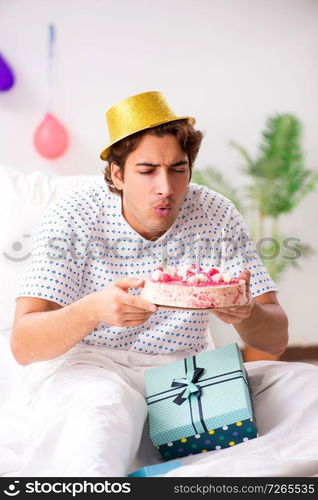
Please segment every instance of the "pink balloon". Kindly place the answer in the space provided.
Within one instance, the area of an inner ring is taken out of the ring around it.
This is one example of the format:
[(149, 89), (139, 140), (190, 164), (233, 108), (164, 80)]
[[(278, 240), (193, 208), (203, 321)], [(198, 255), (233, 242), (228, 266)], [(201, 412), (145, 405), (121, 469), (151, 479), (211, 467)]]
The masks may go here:
[(37, 128), (34, 135), (34, 145), (38, 152), (44, 157), (52, 159), (61, 156), (65, 151), (67, 149), (69, 140), (67, 132), (61, 123), (50, 113), (47, 112), (43, 120)]

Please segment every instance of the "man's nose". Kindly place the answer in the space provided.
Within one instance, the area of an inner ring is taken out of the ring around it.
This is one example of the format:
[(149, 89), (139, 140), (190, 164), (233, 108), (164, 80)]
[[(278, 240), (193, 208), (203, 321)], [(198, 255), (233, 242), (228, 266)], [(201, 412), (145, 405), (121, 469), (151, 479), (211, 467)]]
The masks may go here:
[(169, 179), (169, 175), (168, 172), (161, 172), (158, 176), (156, 180), (157, 181), (156, 188), (156, 193), (162, 196), (169, 196), (174, 193), (173, 192), (173, 187), (171, 179)]

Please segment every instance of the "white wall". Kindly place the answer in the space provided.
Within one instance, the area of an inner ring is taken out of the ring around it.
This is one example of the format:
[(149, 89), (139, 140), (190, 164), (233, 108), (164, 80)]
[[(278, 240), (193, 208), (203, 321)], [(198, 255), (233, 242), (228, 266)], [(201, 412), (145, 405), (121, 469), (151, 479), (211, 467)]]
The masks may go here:
[[(317, 47), (318, 43), (318, 1), (312, 0), (133, 0), (0, 0), (1, 52), (11, 64), (17, 76), (16, 85), (7, 93), (0, 93), (0, 162), (25, 171), (41, 169), (65, 175), (79, 173), (99, 173), (104, 166), (98, 155), (108, 142), (104, 112), (118, 101), (130, 95), (149, 90), (159, 90), (164, 93), (177, 113), (196, 116), (198, 125), (206, 134), (197, 162), (197, 168), (212, 164), (224, 169), (238, 184), (244, 182), (239, 173), (240, 158), (227, 144), (232, 138), (249, 149), (251, 154), (255, 154), (266, 116), (275, 112), (292, 112), (302, 120), (304, 127), (303, 144), (308, 168), (317, 169), (318, 81)], [(301, 272), (290, 270), (280, 285), (280, 298), (290, 317), (291, 341), (317, 342), (315, 280), (318, 268), (317, 256), (303, 263)], [(47, 110), (49, 94), (47, 80), (47, 25), (55, 23), (57, 34), (53, 71), (53, 105), (51, 110), (66, 126), (72, 138), (67, 154), (51, 162), (38, 155), (32, 144), (33, 132)], [(286, 219), (284, 228), (318, 249), (317, 217), (317, 191), (303, 201), (297, 212)], [(222, 343), (224, 333), (220, 327), (217, 343)]]

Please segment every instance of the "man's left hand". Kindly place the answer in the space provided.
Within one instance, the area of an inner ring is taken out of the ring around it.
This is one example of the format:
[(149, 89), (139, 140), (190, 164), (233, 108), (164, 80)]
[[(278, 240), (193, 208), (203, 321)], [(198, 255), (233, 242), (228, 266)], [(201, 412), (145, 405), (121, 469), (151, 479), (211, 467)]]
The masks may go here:
[(249, 318), (252, 312), (255, 302), (251, 296), (250, 289), (250, 279), (251, 273), (247, 269), (243, 269), (245, 270), (240, 274), (239, 279), (243, 279), (246, 283), (246, 289), (247, 303), (243, 305), (230, 307), (219, 309), (210, 309), (211, 314), (212, 313), (224, 322), (230, 324), (234, 324), (239, 323), (243, 320)]

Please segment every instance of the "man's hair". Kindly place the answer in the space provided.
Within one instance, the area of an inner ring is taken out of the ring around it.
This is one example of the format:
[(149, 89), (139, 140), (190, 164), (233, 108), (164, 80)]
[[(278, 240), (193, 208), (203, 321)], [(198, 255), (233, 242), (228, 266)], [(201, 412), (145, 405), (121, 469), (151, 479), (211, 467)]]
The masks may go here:
[(111, 165), (114, 161), (120, 168), (121, 179), (124, 180), (124, 169), (126, 160), (129, 154), (137, 148), (143, 136), (147, 134), (151, 134), (161, 137), (168, 134), (174, 135), (177, 139), (183, 151), (187, 154), (190, 170), (190, 176), (189, 181), (190, 183), (192, 172), (192, 168), (200, 147), (204, 134), (201, 130), (195, 130), (193, 126), (185, 119), (170, 122), (137, 132), (119, 141), (111, 146), (106, 159), (107, 165), (104, 169), (104, 178), (111, 192), (121, 195), (121, 191), (117, 189), (113, 183), (111, 176)]

